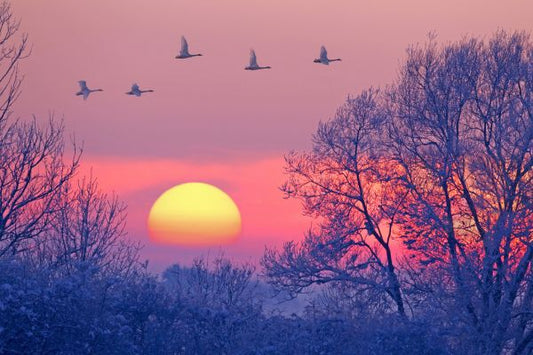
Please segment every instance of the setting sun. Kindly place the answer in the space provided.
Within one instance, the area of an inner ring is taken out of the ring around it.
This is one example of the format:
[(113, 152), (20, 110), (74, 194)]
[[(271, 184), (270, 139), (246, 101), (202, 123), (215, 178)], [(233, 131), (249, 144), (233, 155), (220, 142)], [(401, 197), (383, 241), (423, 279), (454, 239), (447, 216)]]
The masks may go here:
[(174, 244), (194, 246), (227, 244), (233, 242), (241, 231), (241, 219), (239, 209), (229, 195), (214, 186), (204, 183), (193, 182), (178, 185), (164, 192), (154, 203), (148, 216), (148, 228), (152, 239), (157, 242), (168, 244)]

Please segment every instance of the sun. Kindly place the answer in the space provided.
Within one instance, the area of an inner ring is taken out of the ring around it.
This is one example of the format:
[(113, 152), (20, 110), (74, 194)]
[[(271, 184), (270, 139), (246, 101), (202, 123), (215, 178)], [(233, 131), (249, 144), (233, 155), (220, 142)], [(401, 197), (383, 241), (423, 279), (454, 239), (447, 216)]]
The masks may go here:
[(167, 190), (156, 200), (151, 209), (148, 218), (148, 228), (151, 240), (161, 243), (194, 246), (201, 246), (227, 244), (235, 241), (241, 230), (241, 217), (238, 207), (228, 194), (213, 185), (197, 182), (191, 182), (178, 185)]

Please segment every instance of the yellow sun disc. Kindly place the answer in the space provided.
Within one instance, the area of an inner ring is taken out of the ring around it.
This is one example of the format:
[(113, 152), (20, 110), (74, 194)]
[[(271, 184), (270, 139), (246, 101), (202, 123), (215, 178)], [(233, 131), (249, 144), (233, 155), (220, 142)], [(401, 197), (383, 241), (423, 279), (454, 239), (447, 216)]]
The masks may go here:
[(170, 244), (189, 245), (194, 246), (227, 244), (235, 241), (241, 230), (241, 218), (238, 207), (231, 198), (223, 191), (211, 185), (204, 183), (193, 182), (178, 185), (164, 192), (154, 203), (148, 216), (148, 227), (151, 239), (157, 242)]

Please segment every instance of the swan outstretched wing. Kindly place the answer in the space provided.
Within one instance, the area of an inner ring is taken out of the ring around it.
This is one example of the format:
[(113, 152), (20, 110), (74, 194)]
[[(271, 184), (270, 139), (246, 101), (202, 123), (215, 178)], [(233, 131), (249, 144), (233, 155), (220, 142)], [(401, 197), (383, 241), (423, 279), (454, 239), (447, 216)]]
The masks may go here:
[(257, 61), (256, 55), (254, 50), (252, 48), (250, 51), (250, 61), (249, 66), (252, 67), (256, 67), (258, 66)]
[(184, 36), (181, 36), (181, 46), (180, 55), (187, 55), (189, 54), (188, 49), (188, 45), (187, 41)]
[(320, 59), (323, 63), (324, 61), (327, 62), (328, 60), (327, 55), (327, 51), (325, 47), (326, 46), (321, 46), (320, 53)]
[(80, 80), (79, 82), (78, 80), (79, 87), (80, 85), (80, 90), (83, 91), (88, 90), (88, 88), (86, 84), (86, 81), (82, 80)]

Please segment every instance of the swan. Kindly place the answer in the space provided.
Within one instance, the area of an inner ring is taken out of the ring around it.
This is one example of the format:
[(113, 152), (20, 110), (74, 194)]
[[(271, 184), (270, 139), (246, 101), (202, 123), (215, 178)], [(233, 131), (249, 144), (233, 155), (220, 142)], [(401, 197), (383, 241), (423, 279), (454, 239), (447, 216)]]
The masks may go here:
[(248, 66), (244, 68), (246, 69), (244, 70), (256, 70), (267, 69), (271, 69), (271, 67), (269, 66), (260, 66), (258, 65), (256, 55), (254, 50), (252, 48), (250, 51), (250, 61)]
[(320, 52), (320, 56), (319, 58), (314, 60), (314, 63), (320, 63), (325, 65), (329, 65), (330, 62), (337, 61), (341, 61), (341, 59), (339, 58), (333, 59), (329, 59), (327, 56), (327, 51), (325, 47), (326, 46), (321, 46)]
[(78, 83), (80, 87), (80, 91), (76, 93), (76, 96), (83, 96), (83, 99), (86, 101), (90, 93), (94, 92), (103, 91), (102, 89), (89, 89), (87, 86), (86, 81), (82, 80), (81, 79)]
[(138, 84), (134, 83), (131, 87), (131, 91), (125, 93), (128, 95), (133, 95), (138, 97), (141, 96), (142, 93), (153, 92), (155, 91), (150, 89), (148, 90), (140, 90)]
[(197, 56), (202, 56), (202, 54), (190, 54), (188, 50), (188, 45), (187, 41), (184, 36), (181, 36), (181, 48), (179, 53), (180, 54), (175, 57), (177, 59), (185, 59)]

